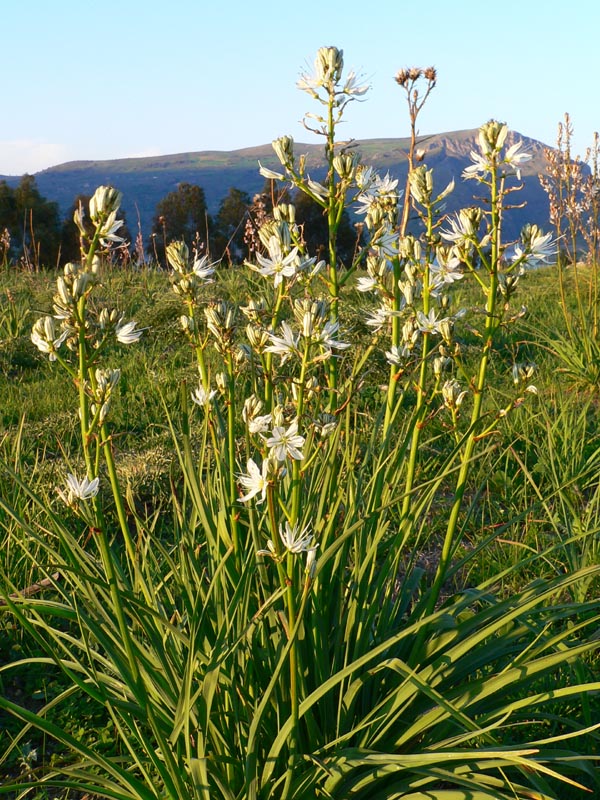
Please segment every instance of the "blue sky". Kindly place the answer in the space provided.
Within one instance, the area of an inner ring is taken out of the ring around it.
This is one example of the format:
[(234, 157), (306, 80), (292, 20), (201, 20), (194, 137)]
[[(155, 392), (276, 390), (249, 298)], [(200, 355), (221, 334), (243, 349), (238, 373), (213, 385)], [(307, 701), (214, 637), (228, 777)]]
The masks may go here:
[(114, 158), (205, 150), (229, 150), (263, 144), (285, 133), (300, 141), (316, 141), (299, 123), (306, 111), (316, 110), (310, 97), (294, 87), (301, 71), (311, 66), (316, 50), (325, 44), (343, 48), (346, 67), (355, 69), (372, 86), (364, 102), (351, 104), (343, 134), (347, 138), (401, 137), (408, 131), (403, 94), (392, 78), (401, 67), (435, 65), (439, 82), (420, 119), (421, 134), (477, 127), (491, 117), (506, 121), (511, 128), (549, 144), (555, 143), (558, 122), (568, 110), (575, 128), (574, 150), (582, 154), (600, 125), (598, 78), (600, 74), (600, 4), (595, 0), (574, 0), (555, 11), (546, 0), (506, 0), (502, 2), (377, 0), (373, 2), (306, 0), (296, 3), (243, 0), (103, 0), (30, 0), (20, 3), (11, 0), (2, 5), (3, 112), (0, 133), (0, 174), (23, 174), (70, 160)]

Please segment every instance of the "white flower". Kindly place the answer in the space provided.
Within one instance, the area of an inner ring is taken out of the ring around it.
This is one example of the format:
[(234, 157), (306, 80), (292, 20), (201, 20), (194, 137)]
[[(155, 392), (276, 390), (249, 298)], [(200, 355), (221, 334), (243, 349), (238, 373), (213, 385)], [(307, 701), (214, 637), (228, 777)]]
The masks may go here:
[(248, 429), (251, 434), (260, 434), (267, 431), (272, 423), (272, 415), (270, 414), (253, 417), (255, 418), (248, 420)]
[(242, 417), (247, 426), (250, 433), (254, 434), (258, 434), (266, 432), (272, 423), (272, 414), (260, 415), (263, 405), (262, 401), (253, 394), (245, 400), (242, 412)]
[(386, 222), (373, 236), (371, 242), (371, 246), (378, 249), (380, 253), (390, 258), (395, 258), (398, 254), (398, 233)]
[(322, 87), (337, 83), (340, 79), (343, 68), (343, 51), (333, 46), (319, 48), (314, 63), (314, 72), (312, 75), (302, 74), (297, 83), (297, 88), (306, 91), (314, 97), (318, 97), (316, 90)]
[(385, 356), (387, 361), (390, 365), (399, 366), (403, 364), (405, 360), (410, 354), (406, 347), (400, 347), (392, 344), (390, 351), (386, 351)]
[(264, 502), (268, 484), (269, 460), (264, 460), (260, 470), (252, 458), (247, 460), (247, 468), (248, 474), (239, 474), (239, 480), (244, 489), (248, 490), (246, 494), (239, 498), (239, 502), (246, 502), (260, 494), (260, 496), (257, 502)]
[(541, 262), (546, 262), (548, 258), (556, 255), (556, 242), (552, 240), (552, 235), (550, 232), (544, 235), (537, 225), (525, 225), (521, 233), (521, 244), (516, 244), (514, 254), (513, 261), (521, 260), (531, 265)]
[(365, 94), (369, 88), (368, 84), (357, 85), (357, 81), (358, 79), (354, 71), (349, 71), (343, 90), (345, 94), (353, 96), (359, 96)]
[(70, 506), (74, 505), (77, 500), (81, 500), (86, 501), (96, 496), (99, 489), (99, 476), (90, 481), (88, 480), (87, 476), (80, 481), (72, 474), (67, 474), (67, 486), (66, 493), (59, 489), (58, 493), (64, 503)]
[(298, 422), (295, 420), (286, 430), (284, 426), (275, 426), (271, 432), (271, 437), (267, 439), (266, 443), (270, 450), (270, 456), (279, 461), (284, 461), (288, 456), (293, 459), (301, 461), (304, 457), (300, 449), (304, 446), (305, 438), (298, 434)]
[(272, 344), (265, 348), (265, 352), (271, 352), (282, 356), (282, 364), (290, 355), (299, 353), (298, 347), (300, 338), (300, 334), (294, 332), (289, 323), (283, 321), (281, 325), (281, 330), (283, 335), (279, 337), (269, 333), (269, 338)]
[(333, 349), (342, 350), (351, 347), (350, 343), (345, 343), (333, 338), (338, 332), (340, 323), (336, 322), (327, 321), (319, 333), (313, 339), (328, 351)]
[(288, 552), (296, 554), (307, 552), (311, 549), (317, 549), (312, 546), (313, 535), (307, 533), (309, 527), (308, 525), (300, 532), (297, 525), (292, 527), (287, 520), (282, 528), (280, 525), (280, 535), (282, 543)]
[(521, 179), (520, 165), (529, 161), (532, 159), (532, 155), (527, 152), (519, 152), (523, 144), (522, 140), (512, 145), (506, 152), (503, 162), (512, 167), (514, 170), (518, 180)]
[(478, 209), (461, 209), (456, 218), (450, 218), (449, 221), (451, 229), (447, 230), (442, 229), (439, 233), (444, 240), (457, 244), (464, 245), (473, 241), (478, 232), (481, 220), (481, 215)]
[(358, 214), (364, 214), (368, 213), (373, 205), (382, 200), (390, 200), (397, 201), (402, 195), (402, 191), (397, 192), (398, 179), (393, 179), (388, 172), (383, 179), (377, 174), (374, 175), (365, 171), (360, 178), (361, 184), (364, 188), (356, 199), (359, 205), (355, 212)]
[(418, 330), (422, 333), (437, 334), (441, 333), (443, 324), (449, 322), (448, 318), (438, 319), (435, 310), (432, 308), (426, 316), (422, 311), (417, 311), (417, 324)]
[(215, 263), (209, 263), (207, 254), (203, 256), (195, 259), (192, 268), (196, 276), (202, 280), (208, 279), (215, 271)]
[(274, 286), (277, 287), (282, 281), (284, 277), (292, 277), (305, 265), (314, 263), (314, 259), (306, 260), (306, 263), (302, 262), (298, 256), (298, 247), (293, 247), (288, 254), (284, 257), (282, 250), (280, 241), (278, 237), (274, 235), (269, 238), (267, 246), (269, 253), (269, 259), (257, 252), (256, 256), (261, 268), (252, 267), (263, 276), (274, 276)]
[(371, 291), (377, 287), (378, 283), (377, 278), (370, 276), (362, 276), (358, 278), (356, 287), (359, 292), (367, 292)]
[(65, 329), (57, 336), (55, 321), (53, 317), (48, 316), (38, 319), (32, 328), (31, 339), (32, 343), (43, 353), (48, 354), (50, 362), (57, 359), (56, 352), (63, 344), (69, 334), (69, 330)]
[(271, 170), (263, 166), (259, 160), (259, 172), (261, 176), (269, 180), (285, 180), (285, 175), (281, 173)]
[(438, 288), (445, 284), (450, 284), (463, 278), (465, 274), (460, 270), (456, 268), (460, 266), (460, 260), (456, 257), (451, 257), (446, 263), (439, 261), (431, 264), (430, 267), (431, 288)]
[(142, 336), (143, 330), (140, 329), (136, 330), (136, 321), (131, 321), (127, 323), (123, 323), (120, 321), (116, 326), (115, 331), (116, 337), (119, 342), (123, 344), (129, 344), (137, 342), (140, 338)]
[(380, 306), (366, 318), (366, 324), (376, 332), (382, 329), (388, 322), (392, 315), (391, 310), (385, 306)]
[(102, 245), (105, 246), (110, 242), (120, 243), (124, 241), (123, 237), (117, 235), (116, 231), (123, 226), (124, 222), (116, 217), (116, 211), (109, 214), (104, 223), (100, 226), (99, 233), (99, 239)]
[(491, 171), (489, 160), (478, 153), (474, 151), (470, 151), (470, 157), (473, 162), (471, 165), (463, 170), (462, 175), (463, 179), (470, 179), (477, 178), (479, 175), (484, 176)]
[(208, 407), (212, 399), (216, 394), (216, 390), (207, 391), (201, 383), (191, 394), (192, 401), (196, 404), (201, 407)]
[[(307, 533), (309, 527), (308, 525), (299, 532), (297, 525), (291, 526), (287, 520), (284, 526), (280, 526), (279, 531), (281, 541), (287, 552), (296, 555), (306, 553), (307, 557), (306, 568), (306, 572), (312, 577), (314, 573), (316, 565), (316, 551), (319, 545), (313, 545), (313, 535)], [(267, 542), (267, 550), (258, 550), (257, 555), (268, 556), (277, 559), (276, 549), (273, 541), (269, 539)]]

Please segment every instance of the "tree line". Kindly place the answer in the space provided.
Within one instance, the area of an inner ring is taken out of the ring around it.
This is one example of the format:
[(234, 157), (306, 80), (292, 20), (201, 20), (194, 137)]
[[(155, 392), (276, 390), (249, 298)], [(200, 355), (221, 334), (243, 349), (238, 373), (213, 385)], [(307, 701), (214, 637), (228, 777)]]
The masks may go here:
[[(303, 193), (286, 193), (275, 197), (272, 182), (267, 180), (262, 191), (251, 198), (245, 191), (232, 187), (221, 202), (215, 216), (209, 215), (203, 187), (189, 183), (181, 183), (157, 203), (149, 236), (143, 240), (141, 233), (133, 238), (122, 212), (123, 226), (118, 233), (125, 239), (123, 247), (117, 250), (115, 257), (125, 263), (132, 261), (165, 265), (165, 247), (171, 241), (182, 240), (198, 255), (208, 254), (212, 260), (231, 265), (243, 262), (257, 246), (257, 230), (264, 218), (271, 214), (274, 202), (292, 202), (296, 208), (296, 221), (301, 228), (308, 251), (319, 258), (327, 258), (327, 222), (320, 206)], [(60, 214), (58, 204), (43, 197), (38, 190), (34, 176), (24, 175), (17, 187), (10, 187), (5, 180), (0, 181), (0, 265), (18, 264), (33, 270), (63, 265), (80, 257), (79, 231), (73, 221), (73, 214), (81, 203), (86, 210), (90, 197), (84, 194), (77, 195), (63, 220)], [(342, 261), (351, 261), (357, 235), (346, 213), (338, 234), (338, 251)]]

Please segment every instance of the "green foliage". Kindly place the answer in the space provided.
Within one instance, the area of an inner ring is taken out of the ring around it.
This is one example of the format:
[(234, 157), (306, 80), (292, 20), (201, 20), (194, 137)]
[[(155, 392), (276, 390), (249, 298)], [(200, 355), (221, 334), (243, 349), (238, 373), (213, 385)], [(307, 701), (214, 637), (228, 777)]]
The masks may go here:
[(40, 194), (34, 176), (24, 175), (16, 189), (9, 187), (5, 181), (0, 182), (0, 229), (8, 233), (6, 240), (3, 244), (5, 267), (9, 260), (19, 260), (27, 267), (39, 270), (41, 266), (53, 265), (57, 263), (60, 240), (60, 222), (58, 205), (43, 198)]
[(195, 246), (200, 250), (207, 250), (211, 226), (208, 214), (204, 192), (201, 187), (187, 183), (180, 183), (175, 191), (169, 193), (157, 204), (155, 217), (152, 226), (151, 240), (148, 245), (148, 252), (157, 258), (159, 263), (164, 263), (165, 253), (167, 243), (174, 240), (184, 241), (189, 247)]
[[(296, 221), (302, 229), (302, 235), (308, 251), (319, 259), (327, 259), (329, 246), (328, 239), (329, 230), (326, 217), (321, 206), (308, 195), (300, 191), (296, 191), (293, 195), (292, 200), (296, 210)], [(356, 231), (351, 224), (348, 210), (344, 208), (337, 233), (337, 254), (341, 263), (349, 267), (352, 265), (356, 253), (359, 249), (360, 241)]]
[(230, 264), (243, 262), (247, 249), (245, 241), (245, 231), (248, 218), (248, 210), (251, 203), (249, 195), (245, 192), (236, 188), (232, 187), (225, 198), (221, 202), (214, 224), (212, 251), (215, 258)]

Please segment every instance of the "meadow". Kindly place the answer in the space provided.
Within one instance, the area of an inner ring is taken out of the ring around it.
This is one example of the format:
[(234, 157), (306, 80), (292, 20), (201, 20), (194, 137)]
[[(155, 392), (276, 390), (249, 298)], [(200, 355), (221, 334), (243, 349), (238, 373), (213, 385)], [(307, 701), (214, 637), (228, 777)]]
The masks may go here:
[[(569, 155), (548, 172), (554, 232), (526, 224), (517, 242), (503, 239), (503, 220), (518, 201), (519, 169), (529, 156), (499, 121), (486, 122), (463, 180), (472, 182), (476, 203), (448, 218), (443, 208), (453, 186), (439, 186), (418, 152), (417, 116), (437, 83), (434, 68), (401, 70), (395, 78), (407, 101), (412, 137), (406, 186), (365, 166), (336, 133), (347, 105), (367, 92), (353, 73), (344, 73), (342, 52), (331, 46), (318, 51), (314, 72), (298, 83), (318, 105), (306, 124), (322, 137), (329, 168), (323, 184), (311, 179), (289, 136), (272, 143), (282, 171), (260, 168), (273, 187), (273, 212), (255, 223), (248, 261), (226, 269), (179, 241), (167, 247), (169, 269), (118, 267), (120, 192), (103, 185), (74, 219), (81, 233), (81, 261), (58, 274), (0, 271), (0, 796), (134, 800), (321, 798), (344, 800), (566, 800), (598, 791), (598, 712), (600, 453), (596, 396), (599, 373), (597, 260), (593, 203), (581, 252), (582, 205), (563, 203), (569, 192), (586, 193), (572, 178)], [(289, 203), (277, 202), (278, 187), (290, 183), (319, 203), (328, 222), (327, 258), (315, 260)], [(353, 263), (340, 264), (335, 245), (343, 210), (351, 206), (361, 219)]]

